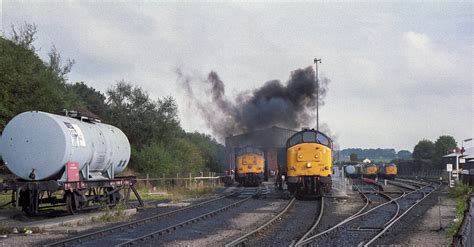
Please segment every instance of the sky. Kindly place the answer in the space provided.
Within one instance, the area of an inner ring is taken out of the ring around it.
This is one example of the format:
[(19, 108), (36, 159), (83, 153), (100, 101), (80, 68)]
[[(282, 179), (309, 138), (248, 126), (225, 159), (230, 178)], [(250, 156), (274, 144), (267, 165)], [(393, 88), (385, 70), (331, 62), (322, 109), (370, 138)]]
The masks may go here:
[[(473, 23), (474, 8), (471, 1), (344, 1), (333, 2), (323, 1), (289, 3), (268, 1), (199, 2), (195, 1), (176, 2), (170, 1), (18, 1), (0, 0), (1, 32), (8, 37), (12, 25), (19, 26), (25, 23), (35, 23), (38, 29), (37, 39), (34, 44), (44, 60), (53, 43), (64, 58), (75, 59), (75, 64), (69, 76), (69, 82), (81, 81), (103, 92), (122, 79), (142, 87), (154, 99), (171, 95), (177, 100), (182, 127), (186, 130), (211, 133), (204, 120), (199, 116), (178, 80), (176, 69), (180, 68), (197, 77), (205, 78), (211, 70), (216, 71), (226, 86), (226, 94), (231, 96), (260, 87), (269, 80), (287, 81), (292, 71), (312, 65), (315, 57), (322, 58), (318, 74), (331, 80), (324, 104), (320, 109), (320, 121), (327, 124), (340, 147), (413, 149), (419, 140), (428, 139), (435, 141), (441, 135), (453, 135), (458, 143), (474, 136), (473, 67), (473, 54), (474, 46)], [(464, 146), (473, 146), (472, 140)]]

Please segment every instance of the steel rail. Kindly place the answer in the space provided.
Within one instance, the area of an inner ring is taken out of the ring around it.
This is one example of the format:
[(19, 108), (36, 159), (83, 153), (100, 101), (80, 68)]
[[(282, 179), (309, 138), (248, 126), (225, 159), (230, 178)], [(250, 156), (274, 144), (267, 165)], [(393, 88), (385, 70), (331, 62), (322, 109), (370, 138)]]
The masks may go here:
[[(416, 206), (420, 203), (441, 186), (441, 182), (438, 186), (434, 187), (432, 191), (430, 191), (427, 195), (426, 193), (422, 191), (424, 195), (424, 197), (420, 199), (403, 212), (403, 214), (401, 215), (396, 219), (389, 224), (385, 226), (383, 230), (380, 232), (368, 242), (363, 245), (365, 247), (367, 247), (375, 241), (387, 231), (397, 222), (401, 219)], [(424, 188), (430, 187), (432, 186), (428, 185), (425, 187)]]
[(298, 242), (293, 245), (295, 246), (300, 246), (306, 244), (309, 240), (314, 239), (331, 231), (346, 223), (348, 221), (353, 217), (354, 217), (360, 214), (369, 206), (370, 202), (369, 198), (360, 190), (359, 186), (355, 185), (356, 188), (360, 195), (363, 196), (365, 203), (366, 204), (357, 211), (357, 212), (340, 222), (334, 226), (322, 232), (308, 238), (308, 237), (302, 241), (298, 241)]
[(70, 238), (43, 245), (48, 247), (53, 246), (65, 246), (72, 243), (76, 242), (80, 242), (85, 239), (95, 239), (96, 235), (98, 237), (104, 236), (105, 234), (114, 232), (115, 230), (119, 230), (141, 224), (156, 220), (156, 219), (171, 215), (179, 212), (197, 207), (228, 197), (238, 194), (242, 192), (242, 190), (236, 192), (216, 198), (202, 202), (185, 207), (179, 209), (145, 218), (122, 224), (112, 227), (100, 230)]
[(262, 225), (254, 230), (226, 244), (225, 243), (225, 247), (237, 246), (239, 244), (244, 242), (249, 236), (253, 235), (262, 230), (279, 218), (288, 211), (288, 209), (292, 206), (296, 199), (297, 198), (292, 198), (284, 209), (280, 211), (280, 213), (273, 217)]
[(230, 208), (242, 203), (252, 198), (255, 194), (259, 194), (259, 189), (256, 193), (236, 202), (218, 209), (201, 215), (174, 225), (153, 232), (130, 240), (120, 244), (116, 245), (116, 247), (123, 246), (127, 246), (132, 245), (140, 241), (144, 241), (149, 238), (153, 238), (157, 235), (161, 235), (166, 232), (167, 233), (177, 230), (178, 227), (182, 227), (191, 223), (192, 223), (196, 222), (205, 218), (211, 217)]
[[(359, 213), (361, 212), (361, 210), (345, 219), (340, 222), (332, 227), (322, 232), (310, 237), (296, 245), (294, 246), (300, 246), (308, 244), (314, 240), (315, 239), (330, 232), (351, 221), (361, 217), (375, 210), (388, 204), (393, 203), (393, 201), (398, 200), (412, 193), (416, 192), (422, 189), (417, 189), (419, 190), (414, 190), (408, 193), (402, 195), (398, 197), (394, 198), (371, 209), (363, 213)], [(363, 194), (363, 192), (359, 190), (360, 189), (356, 186), (359, 192), (359, 193)]]
[[(319, 224), (322, 218), (322, 217), (324, 210), (324, 197), (321, 197), (320, 204), (320, 209), (318, 215), (318, 216), (315, 222), (311, 227), (301, 238), (296, 241), (295, 245), (305, 240), (308, 236), (314, 232), (316, 228)], [(294, 246), (293, 244), (289, 246)]]

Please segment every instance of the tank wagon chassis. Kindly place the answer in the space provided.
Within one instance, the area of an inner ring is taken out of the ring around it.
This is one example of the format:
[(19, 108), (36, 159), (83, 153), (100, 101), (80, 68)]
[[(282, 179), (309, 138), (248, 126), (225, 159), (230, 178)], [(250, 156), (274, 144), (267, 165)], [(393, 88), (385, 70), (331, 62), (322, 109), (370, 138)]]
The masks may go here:
[(82, 210), (97, 208), (103, 206), (107, 206), (112, 207), (121, 202), (128, 203), (131, 191), (133, 192), (138, 200), (140, 205), (144, 205), (135, 187), (136, 181), (135, 177), (116, 177), (115, 179), (86, 181), (64, 182), (54, 180), (46, 181), (16, 181), (0, 183), (0, 191), (12, 191), (12, 201), (6, 205), (11, 204), (18, 208), (21, 207), (24, 212), (29, 215), (36, 215), (43, 209), (55, 207), (65, 206), (70, 214), (74, 214)]

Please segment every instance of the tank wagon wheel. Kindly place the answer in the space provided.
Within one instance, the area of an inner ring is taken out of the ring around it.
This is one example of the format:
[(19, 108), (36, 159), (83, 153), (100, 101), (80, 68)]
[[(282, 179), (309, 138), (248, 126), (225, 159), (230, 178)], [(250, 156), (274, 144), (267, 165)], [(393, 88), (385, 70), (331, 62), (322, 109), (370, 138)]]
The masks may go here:
[(20, 204), (22, 207), (22, 211), (24, 211), (28, 216), (32, 216), (37, 214), (38, 212), (38, 193), (34, 190), (27, 190), (25, 191), (21, 191), (20, 194)]
[(78, 202), (78, 201), (74, 192), (66, 191), (65, 196), (66, 202), (66, 206), (69, 214), (73, 215), (77, 213), (79, 211)]
[(123, 198), (121, 193), (120, 192), (120, 188), (115, 188), (107, 187), (109, 188), (104, 188), (103, 192), (106, 199), (106, 201), (105, 201), (110, 208), (112, 208), (114, 207), (121, 202)]

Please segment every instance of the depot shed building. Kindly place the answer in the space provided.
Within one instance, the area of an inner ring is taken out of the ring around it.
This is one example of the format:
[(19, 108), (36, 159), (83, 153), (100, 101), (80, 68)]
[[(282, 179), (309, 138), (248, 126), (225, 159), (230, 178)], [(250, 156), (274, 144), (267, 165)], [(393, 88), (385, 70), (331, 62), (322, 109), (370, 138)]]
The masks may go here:
[(236, 153), (239, 148), (250, 146), (259, 148), (264, 152), (265, 164), (265, 169), (264, 173), (265, 181), (274, 181), (279, 166), (286, 166), (286, 141), (294, 134), (298, 131), (273, 126), (273, 127), (265, 129), (257, 130), (245, 133), (239, 135), (231, 136), (225, 138), (225, 148), (226, 170), (230, 171), (235, 170), (236, 164)]

